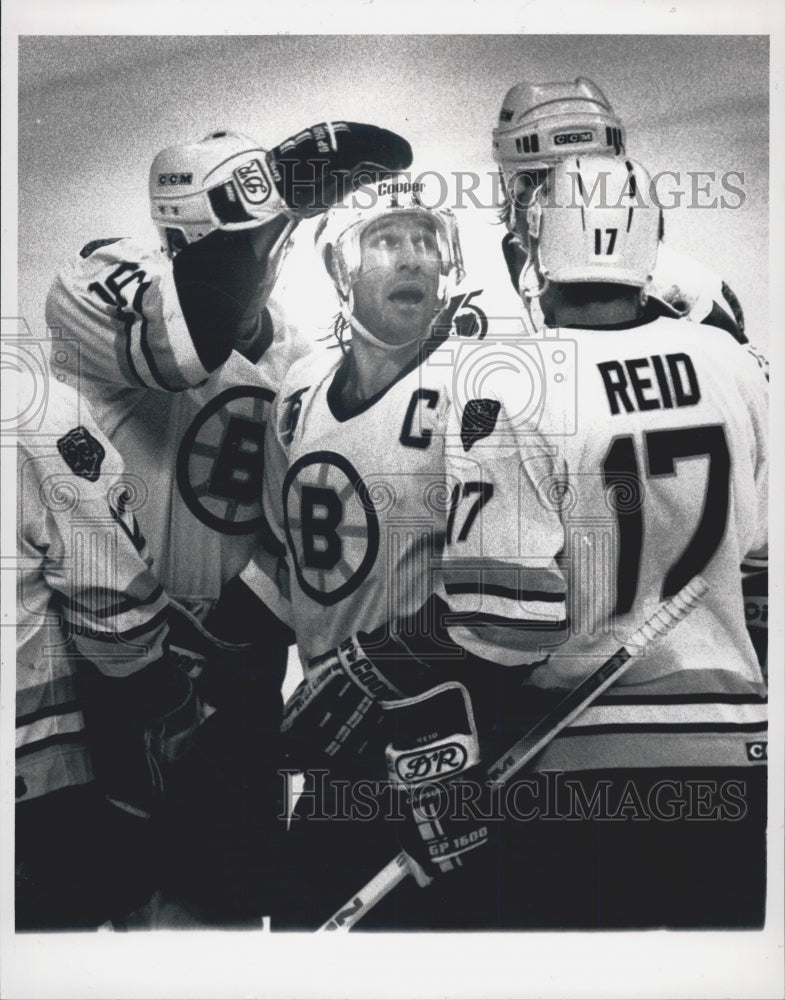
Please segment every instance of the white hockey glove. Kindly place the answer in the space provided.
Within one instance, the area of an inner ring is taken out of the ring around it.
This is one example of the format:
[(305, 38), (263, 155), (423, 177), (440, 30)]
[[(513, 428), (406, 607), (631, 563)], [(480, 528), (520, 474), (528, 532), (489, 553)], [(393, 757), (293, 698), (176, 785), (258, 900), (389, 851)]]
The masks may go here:
[(485, 768), (481, 765), (476, 728), (469, 694), (463, 684), (447, 682), (415, 697), (402, 700), (388, 706), (388, 723), (394, 735), (385, 752), (389, 780), (398, 793), (400, 810), (405, 818), (400, 836), (401, 844), (418, 885), (427, 886), (434, 878), (457, 870), (484, 853), (480, 849), (488, 843), (492, 796)]

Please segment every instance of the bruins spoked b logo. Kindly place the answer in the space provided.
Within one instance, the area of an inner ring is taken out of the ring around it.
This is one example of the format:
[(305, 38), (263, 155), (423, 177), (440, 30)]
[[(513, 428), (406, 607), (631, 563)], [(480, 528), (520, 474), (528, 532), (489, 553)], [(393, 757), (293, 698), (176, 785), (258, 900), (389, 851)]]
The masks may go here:
[(283, 484), (283, 496), (286, 534), (298, 583), (305, 594), (325, 607), (336, 604), (357, 589), (370, 572), (378, 553), (380, 532), (378, 516), (367, 486), (352, 465), (341, 455), (327, 450), (303, 455), (290, 469)]
[(275, 395), (268, 389), (256, 386), (240, 385), (220, 393), (197, 414), (183, 438), (177, 458), (177, 479), (179, 490), (188, 508), (202, 523), (223, 534), (244, 535), (261, 530), (265, 522), (262, 512), (262, 499), (265, 427), (270, 405)]

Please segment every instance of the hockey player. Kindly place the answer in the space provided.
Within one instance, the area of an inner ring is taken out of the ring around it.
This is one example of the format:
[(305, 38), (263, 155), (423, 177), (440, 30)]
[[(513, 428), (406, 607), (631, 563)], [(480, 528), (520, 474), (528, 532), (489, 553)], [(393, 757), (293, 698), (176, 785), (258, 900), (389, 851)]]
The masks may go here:
[(266, 304), (297, 221), (322, 213), (357, 172), (408, 166), (409, 145), (391, 132), (362, 124), (337, 122), (305, 129), (268, 153), (245, 135), (217, 130), (198, 142), (167, 148), (155, 157), (150, 172), (151, 215), (161, 238), (93, 240), (57, 275), (47, 299), (47, 322), (79, 343), (62, 368), (91, 402), (98, 422), (123, 456), (129, 471), (140, 477), (145, 499), (138, 512), (166, 591), (204, 621), (226, 584), (245, 565), (261, 534), (262, 439), (267, 412), (280, 380), (298, 351), (284, 328), (276, 329)]
[[(600, 88), (586, 77), (579, 77), (573, 81), (542, 83), (521, 82), (512, 87), (504, 98), (497, 125), (493, 131), (493, 155), (499, 167), (504, 199), (503, 218), (509, 231), (502, 241), (504, 255), (513, 285), (518, 290), (527, 250), (526, 209), (533, 191), (541, 182), (548, 169), (574, 155), (619, 157), (625, 155), (626, 135), (624, 126)], [(729, 286), (707, 267), (664, 242), (660, 242), (650, 294), (666, 304), (675, 316), (687, 316), (694, 321), (720, 327), (726, 330), (742, 343), (747, 343), (741, 306)]]
[[(582, 156), (557, 166), (527, 211), (527, 268), (523, 283), (538, 300), (548, 328), (537, 347), (544, 362), (536, 399), (527, 409), (518, 375), (498, 368), (482, 382), (481, 397), (454, 414), (453, 439), (463, 443), (448, 452), (448, 468), (465, 496), (471, 481), (488, 497), (465, 537), (448, 536), (443, 573), (455, 640), (481, 656), (491, 643), (511, 651), (509, 663), (535, 663), (526, 686), (558, 697), (598, 666), (660, 602), (701, 573), (711, 589), (701, 605), (540, 755), (536, 770), (566, 775), (583, 794), (583, 805), (600, 789), (597, 818), (530, 830), (528, 847), (537, 851), (543, 877), (528, 873), (528, 889), (537, 889), (538, 920), (549, 926), (754, 926), (762, 924), (765, 893), (766, 687), (746, 627), (741, 572), (765, 572), (767, 544), (767, 381), (756, 356), (716, 331), (652, 314), (645, 303), (658, 249), (658, 211), (634, 198), (650, 179), (634, 162)], [(466, 437), (467, 413), (481, 405), (487, 420), (473, 438)], [(594, 199), (577, 206), (568, 195), (575, 176)], [(608, 198), (601, 198), (594, 185), (605, 171)], [(537, 628), (562, 626), (551, 638)]]
[[(285, 892), (274, 916), (274, 927), (315, 927), (341, 903), (351, 883), (373, 873), (396, 848), (400, 822), (408, 812), (406, 788), (391, 791), (382, 757), (389, 736), (391, 756), (403, 758), (416, 746), (424, 755), (446, 735), (455, 735), (464, 751), (455, 777), (473, 773), (479, 762), (478, 714), (485, 706), (474, 700), (463, 651), (446, 636), (434, 638), (433, 595), (444, 538), (453, 527), (449, 512), (450, 485), (445, 480), (444, 429), (454, 393), (453, 368), (457, 344), (435, 334), (435, 323), (464, 269), (455, 222), (449, 210), (431, 210), (420, 183), (403, 176), (357, 192), (355, 199), (326, 214), (316, 241), (341, 302), (342, 334), (351, 338), (344, 352), (325, 351), (302, 360), (288, 374), (274, 406), (266, 443), (265, 511), (286, 553), (290, 599), (287, 617), (294, 623), (305, 679), (287, 704), (283, 727), (292, 766), (307, 770), (308, 780), (291, 825)], [(438, 888), (423, 898), (410, 887), (373, 915), (376, 927), (439, 926), (454, 912)], [(361, 816), (359, 802), (342, 802), (338, 782), (353, 796), (368, 780), (382, 783)], [(430, 882), (427, 850), (416, 830), (411, 862), (423, 884)], [(274, 607), (278, 584), (256, 569), (256, 590)], [(488, 832), (470, 821), (459, 826), (473, 849), (488, 840)], [(482, 688), (496, 690), (496, 664), (482, 661), (493, 675)]]
[[(334, 122), (307, 128), (268, 152), (247, 136), (222, 129), (199, 141), (166, 148), (155, 157), (150, 172), (150, 206), (160, 239), (101, 239), (90, 242), (55, 278), (47, 300), (47, 323), (78, 344), (61, 368), (91, 403), (97, 422), (120, 453), (139, 493), (138, 517), (166, 592), (215, 635), (232, 643), (252, 643), (256, 648), (253, 669), (230, 670), (225, 658), (211, 671), (209, 661), (199, 682), (203, 693), (218, 710), (203, 731), (211, 759), (220, 758), (212, 776), (183, 777), (183, 788), (191, 783), (195, 813), (177, 840), (171, 873), (199, 834), (219, 823), (212, 840), (231, 840), (231, 823), (248, 813), (247, 769), (259, 781), (259, 768), (269, 767), (267, 742), (275, 742), (281, 711), (280, 687), (292, 635), (275, 615), (260, 607), (236, 575), (265, 534), (261, 505), (264, 430), (268, 412), (281, 378), (298, 352), (297, 344), (265, 305), (297, 222), (323, 212), (361, 172), (368, 175), (409, 166), (411, 151), (404, 139), (384, 129), (358, 123)], [(248, 834), (248, 851), (258, 850), (259, 835)], [(234, 782), (240, 791), (230, 802), (223, 795)], [(215, 879), (216, 891), (230, 880), (222, 874)], [(208, 884), (203, 862), (197, 885)], [(181, 881), (197, 884), (188, 872)]]
[[(301, 893), (293, 889), (293, 907), (320, 899), (340, 905), (372, 873), (397, 831), (422, 891), (400, 888), (359, 925), (392, 928), (755, 926), (762, 922), (765, 861), (765, 686), (745, 627), (739, 564), (762, 565), (766, 540), (765, 378), (756, 360), (720, 333), (660, 317), (643, 303), (658, 243), (658, 212), (638, 207), (630, 192), (648, 177), (632, 162), (592, 159), (554, 169), (557, 186), (578, 169), (588, 192), (603, 169), (615, 196), (592, 214), (537, 203), (529, 216), (531, 265), (545, 286), (540, 303), (555, 334), (537, 343), (502, 337), (495, 343), (430, 342), (392, 377), (367, 381), (368, 334), (389, 341), (377, 356), (407, 355), (384, 317), (421, 305), (428, 268), (389, 246), (384, 264), (374, 257), (385, 219), (407, 215), (399, 201), (380, 216), (323, 238), (324, 253), (353, 331), (349, 359), (291, 372), (271, 424), (266, 505), (290, 556), (292, 603), (306, 678), (285, 710), (284, 727), (296, 763), (314, 770), (298, 811), (317, 810), (319, 845), (298, 855)], [(544, 752), (536, 772), (495, 805), (478, 774), (526, 729), (527, 717), (552, 704), (618, 647), (659, 602), (699, 572), (712, 587), (705, 605)], [(348, 818), (382, 743), (393, 793), (389, 804)], [(416, 792), (424, 777), (451, 806), (436, 818)], [(325, 786), (320, 766), (348, 780)], [(295, 816), (293, 839), (309, 842)]]
[[(328, 748), (346, 721), (372, 704), (365, 691), (348, 681), (330, 651), (358, 628), (370, 631), (384, 624), (393, 608), (413, 614), (429, 595), (431, 563), (444, 532), (443, 457), (438, 442), (431, 439), (443, 413), (441, 387), (445, 368), (424, 369), (428, 352), (422, 353), (433, 323), (463, 269), (455, 222), (450, 212), (423, 208), (419, 186), (403, 175), (360, 190), (344, 204), (327, 213), (317, 232), (317, 246), (340, 299), (342, 350), (320, 350), (297, 364), (287, 375), (274, 408), (266, 444), (265, 511), (286, 552), (291, 600), (288, 615), (294, 624), (306, 679), (291, 698), (284, 727), (293, 766), (309, 769), (330, 765), (332, 777), (368, 776), (353, 755), (361, 744), (349, 736), (336, 759)], [(316, 927), (342, 899), (349, 879), (377, 868), (397, 842), (384, 823), (308, 823), (304, 804), (317, 798), (317, 809), (334, 809), (330, 791), (308, 785), (292, 822), (285, 889), (273, 926)], [(279, 588), (257, 568), (254, 585), (264, 599), (274, 607)], [(326, 732), (318, 723), (324, 714), (331, 716)], [(369, 683), (386, 683), (371, 673)]]
[(133, 481), (125, 478), (118, 453), (95, 424), (83, 400), (52, 377), (49, 383), (46, 420), (34, 434), (22, 432), (18, 442), (18, 585), (16, 735), (16, 923), (17, 930), (71, 930), (96, 927), (141, 906), (156, 888), (158, 874), (152, 816), (160, 802), (162, 776), (197, 724), (196, 702), (190, 680), (167, 648), (167, 599), (152, 572), (145, 541), (133, 517)]

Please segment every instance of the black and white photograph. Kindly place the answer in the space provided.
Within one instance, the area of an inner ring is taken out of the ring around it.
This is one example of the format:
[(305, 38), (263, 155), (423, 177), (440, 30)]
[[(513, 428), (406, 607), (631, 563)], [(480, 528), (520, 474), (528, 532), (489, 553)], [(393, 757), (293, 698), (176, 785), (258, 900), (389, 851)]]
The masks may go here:
[[(783, 995), (782, 469), (781, 365), (783, 29), (778, 3), (668, 3), (391, 5), (384, 3), (229, 4), (201, 13), (176, 2), (60, 5), (8, 3), (3, 33), (2, 556), (2, 807), (0, 811), (2, 997), (778, 997)], [(776, 607), (769, 639), (769, 549)]]

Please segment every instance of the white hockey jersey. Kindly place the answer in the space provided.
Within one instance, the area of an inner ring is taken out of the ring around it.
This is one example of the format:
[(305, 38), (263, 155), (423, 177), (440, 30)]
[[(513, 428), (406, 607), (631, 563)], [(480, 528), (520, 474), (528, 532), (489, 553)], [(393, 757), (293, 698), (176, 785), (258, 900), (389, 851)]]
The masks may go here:
[(47, 322), (72, 349), (62, 350), (62, 370), (88, 399), (99, 424), (120, 453), (137, 490), (137, 516), (155, 558), (157, 572), (167, 592), (202, 618), (218, 597), (222, 585), (244, 566), (260, 537), (264, 429), (269, 408), (281, 378), (295, 356), (304, 353), (278, 322), (275, 340), (255, 365), (234, 350), (225, 363), (212, 373), (204, 369), (181, 312), (170, 261), (158, 247), (140, 239), (96, 240), (57, 275), (47, 299)]
[[(456, 333), (463, 336), (487, 334), (489, 322), (519, 313), (523, 306), (516, 286), (526, 257), (508, 233), (504, 238), (501, 249), (489, 253), (487, 233), (478, 242), (478, 251), (469, 241), (464, 247), (468, 275), (460, 285), (460, 294), (453, 297), (450, 304)], [(742, 310), (734, 293), (716, 273), (696, 259), (664, 242), (660, 241), (649, 293), (672, 308), (678, 317), (724, 329), (743, 344), (747, 341)], [(527, 327), (532, 327), (526, 315)]]
[(452, 485), (445, 473), (444, 431), (453, 396), (453, 368), (461, 343), (451, 339), (440, 344), (435, 341), (384, 390), (351, 411), (341, 403), (341, 390), (346, 371), (339, 350), (324, 350), (298, 363), (290, 372), (275, 403), (266, 445), (265, 512), (288, 556), (290, 604), (288, 611), (276, 608), (277, 583), (258, 572), (243, 577), (295, 629), (303, 665), (358, 630), (367, 631), (416, 612), (435, 591), (447, 523)]
[(83, 733), (84, 725), (74, 689), (75, 663), (85, 657), (107, 674), (122, 676), (138, 671), (162, 656), (168, 601), (150, 568), (150, 557), (132, 514), (134, 486), (125, 476), (119, 455), (96, 425), (83, 400), (69, 388), (50, 377), (45, 422), (33, 434), (21, 433), (17, 445), (18, 471), (18, 559), (16, 741), (16, 799), (21, 802), (67, 786), (88, 782), (94, 777)]
[(493, 650), (507, 649), (506, 663), (537, 663), (529, 683), (555, 691), (568, 691), (609, 657), (657, 607), (699, 573), (710, 584), (707, 598), (541, 754), (540, 768), (733, 765), (761, 762), (766, 736), (766, 688), (745, 624), (740, 565), (765, 565), (767, 546), (767, 381), (757, 357), (719, 330), (663, 317), (622, 328), (549, 330), (540, 340), (504, 339), (464, 346), (466, 376), (455, 380), (466, 387), (464, 401), (450, 411), (447, 481), (460, 481), (454, 531), (448, 531), (442, 576), (450, 609), (460, 616), (450, 634), (475, 654), (493, 659)]

